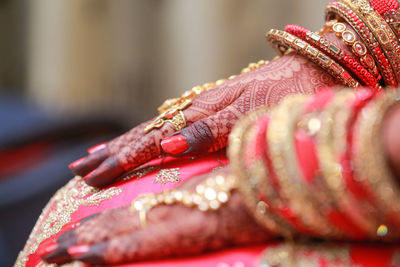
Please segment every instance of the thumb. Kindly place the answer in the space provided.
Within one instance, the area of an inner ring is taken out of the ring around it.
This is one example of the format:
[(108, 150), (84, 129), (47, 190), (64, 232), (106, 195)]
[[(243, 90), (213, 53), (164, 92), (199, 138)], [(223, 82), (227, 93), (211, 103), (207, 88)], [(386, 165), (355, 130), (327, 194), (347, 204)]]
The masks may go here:
[(206, 152), (215, 151), (224, 148), (227, 144), (228, 137), (235, 123), (242, 114), (236, 110), (231, 106), (230, 106), (210, 116), (197, 121), (188, 127), (176, 132), (170, 136), (161, 141), (161, 148), (168, 154), (174, 156), (182, 156), (193, 155)]

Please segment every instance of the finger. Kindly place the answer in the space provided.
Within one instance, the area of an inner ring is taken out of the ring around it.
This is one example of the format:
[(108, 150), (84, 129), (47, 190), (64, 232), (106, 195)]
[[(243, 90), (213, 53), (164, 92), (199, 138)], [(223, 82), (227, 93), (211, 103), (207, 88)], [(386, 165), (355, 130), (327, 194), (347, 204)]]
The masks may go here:
[[(217, 230), (218, 225), (215, 212), (212, 216), (213, 220), (208, 219), (207, 223), (199, 223), (204, 221), (210, 215), (197, 210), (179, 206), (161, 206), (162, 213), (165, 215), (160, 218), (154, 218), (154, 212), (157, 213), (155, 209), (148, 213), (148, 227), (144, 228), (140, 228), (134, 231), (92, 244), (81, 244), (68, 248), (68, 252), (72, 260), (77, 260), (92, 264), (112, 264), (149, 259), (155, 259), (170, 256), (186, 255), (201, 252), (207, 247), (208, 241), (212, 239)], [(185, 220), (179, 220), (176, 218), (185, 218)]]
[(157, 207), (148, 212), (148, 227), (138, 229), (91, 244), (80, 244), (67, 248), (72, 260), (77, 260), (92, 264), (117, 264), (145, 260), (196, 254), (209, 250), (215, 250), (220, 249), (227, 245), (242, 245), (259, 243), (271, 239), (270, 235), (263, 231), (261, 227), (256, 224), (243, 205), (238, 194), (233, 194), (232, 201), (224, 208), (218, 211), (203, 212), (199, 210), (178, 205)]
[(135, 141), (145, 135), (144, 130), (146, 126), (154, 120), (154, 117), (152, 120), (144, 122), (138, 125), (127, 132), (117, 137), (109, 142), (108, 145), (110, 152), (110, 154), (115, 154), (119, 151), (124, 147)]
[[(175, 128), (171, 123), (167, 122), (159, 129), (154, 129), (150, 132), (124, 147), (117, 153), (111, 156), (99, 165), (97, 169), (88, 174), (83, 178), (88, 185), (98, 187), (102, 187), (111, 183), (125, 173), (131, 171), (142, 164), (159, 156), (162, 151), (160, 144), (161, 139), (175, 132)], [(193, 122), (207, 115), (205, 112), (200, 112), (194, 108), (190, 108), (184, 111), (184, 116), (187, 124), (189, 125)]]
[(89, 221), (94, 220), (100, 214), (98, 213), (86, 217), (79, 221), (66, 224), (63, 228), (64, 233), (57, 238), (56, 239), (50, 238), (42, 242), (38, 248), (36, 252), (39, 257), (52, 261), (61, 259), (65, 260), (69, 260), (70, 258), (67, 252), (67, 248), (76, 244), (77, 240), (75, 232), (76, 229), (84, 225)]
[[(120, 240), (119, 236), (129, 235), (136, 232), (141, 229), (139, 217), (136, 213), (131, 211), (129, 207), (123, 207), (105, 211), (95, 219), (75, 229), (63, 234), (63, 237), (58, 239), (58, 246), (56, 250), (41, 255), (44, 260), (50, 263), (55, 263), (59, 264), (78, 259), (80, 255), (89, 253), (84, 257), (92, 263), (101, 263), (100, 259), (103, 253), (102, 244), (108, 244), (110, 240)], [(165, 206), (153, 209), (149, 214), (147, 222), (152, 225), (154, 221), (162, 221), (169, 216), (169, 209)]]
[(167, 153), (174, 156), (191, 155), (209, 151), (216, 151), (226, 146), (228, 137), (235, 123), (241, 115), (240, 111), (236, 109), (234, 105), (232, 105), (212, 115), (197, 121), (191, 125), (175, 133), (161, 142), (162, 149)]
[(145, 122), (131, 129), (131, 130), (107, 143), (102, 143), (88, 149), (89, 155), (77, 160), (69, 165), (69, 168), (77, 175), (84, 176), (91, 172), (96, 168), (106, 159), (110, 156), (118, 152), (122, 148), (127, 145), (131, 142), (133, 142), (144, 134), (143, 130), (149, 122)]
[(69, 167), (73, 173), (80, 176), (84, 176), (99, 166), (103, 161), (109, 157), (110, 153), (110, 152), (107, 146), (102, 147), (104, 148), (99, 149), (95, 152), (70, 164)]

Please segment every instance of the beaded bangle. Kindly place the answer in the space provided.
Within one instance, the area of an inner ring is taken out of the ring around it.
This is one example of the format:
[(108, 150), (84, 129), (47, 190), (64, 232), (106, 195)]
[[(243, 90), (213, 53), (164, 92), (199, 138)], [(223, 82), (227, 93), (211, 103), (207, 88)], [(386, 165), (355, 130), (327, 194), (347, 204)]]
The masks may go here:
[(400, 40), (400, 17), (399, 2), (396, 0), (370, 0), (370, 3), (373, 8), (382, 16), (395, 33)]
[(380, 14), (391, 11), (392, 10), (396, 10), (399, 8), (399, 4), (397, 0), (370, 0), (370, 3), (373, 8)]
[(358, 15), (358, 16), (371, 31), (375, 36), (382, 48), (392, 68), (398, 83), (400, 82), (400, 43), (392, 29), (378, 12), (374, 10), (367, 0), (354, 1), (352, 0), (340, 0), (349, 7), (350, 7), (354, 13)]
[(342, 236), (337, 228), (333, 226), (321, 212), (319, 203), (315, 199), (305, 184), (299, 177), (300, 173), (296, 159), (294, 147), (294, 133), (298, 117), (302, 112), (307, 97), (302, 95), (287, 97), (272, 113), (271, 120), (267, 133), (268, 147), (271, 158), (273, 170), (279, 180), (281, 196), (287, 201), (293, 213), (294, 217), (300, 218), (301, 222), (309, 229), (309, 235), (316, 237), (323, 237), (338, 238)]
[(325, 26), (329, 31), (333, 31), (336, 35), (343, 40), (343, 43), (350, 47), (354, 55), (359, 58), (362, 65), (376, 78), (378, 82), (382, 79), (382, 77), (379, 72), (374, 59), (363, 42), (359, 41), (356, 35), (352, 30), (348, 29), (344, 23), (338, 22), (335, 20), (326, 22)]
[(399, 238), (400, 234), (399, 228), (400, 224), (400, 191), (398, 184), (389, 167), (386, 160), (382, 142), (381, 131), (385, 114), (395, 105), (399, 103), (397, 98), (399, 94), (395, 92), (389, 92), (384, 95), (379, 97), (374, 101), (363, 109), (363, 116), (359, 118), (354, 129), (353, 159), (354, 159), (355, 172), (357, 180), (368, 186), (375, 196), (379, 209), (385, 212), (385, 217), (381, 219), (383, 224), (386, 221), (395, 226), (386, 225), (388, 232), (393, 238), (393, 235)]
[(287, 53), (290, 48), (296, 51), (302, 55), (308, 58), (315, 63), (325, 70), (335, 78), (343, 84), (349, 87), (358, 87), (359, 83), (342, 67), (328, 56), (309, 44), (289, 33), (283, 31), (272, 29), (267, 34), (267, 40), (282, 54)]
[[(330, 55), (335, 60), (352, 72), (362, 83), (364, 85), (371, 87), (378, 88), (379, 85), (375, 77), (367, 70), (354, 58), (350, 55), (343, 53), (345, 52), (328, 40), (322, 37), (318, 34), (311, 31), (303, 27), (296, 25), (288, 25), (284, 28), (288, 33), (292, 34), (298, 37)], [(366, 52), (366, 47), (361, 43), (364, 47)]]
[(326, 10), (327, 20), (333, 19), (341, 18), (345, 20), (358, 34), (362, 40), (368, 47), (377, 64), (384, 79), (386, 86), (391, 86), (395, 87), (397, 84), (393, 71), (389, 65), (389, 63), (384, 54), (376, 39), (372, 33), (369, 29), (359, 17), (349, 8), (345, 5), (341, 3), (335, 2), (331, 2), (327, 5)]

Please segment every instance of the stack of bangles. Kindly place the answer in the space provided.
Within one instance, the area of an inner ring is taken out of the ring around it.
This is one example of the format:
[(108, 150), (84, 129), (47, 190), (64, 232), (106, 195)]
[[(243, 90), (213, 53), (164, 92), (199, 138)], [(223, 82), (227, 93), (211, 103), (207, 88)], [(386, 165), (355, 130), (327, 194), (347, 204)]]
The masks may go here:
[[(326, 8), (326, 23), (324, 29), (317, 33), (296, 25), (287, 25), (284, 31), (271, 29), (267, 34), (267, 39), (278, 51), (281, 56), (291, 51), (295, 51), (309, 59), (328, 72), (343, 85), (352, 88), (363, 86), (379, 89), (383, 87), (396, 87), (400, 81), (400, 4), (395, 0), (338, 0), (329, 3)], [(161, 127), (167, 122), (171, 123), (177, 131), (187, 127), (182, 111), (191, 105), (194, 98), (203, 92), (222, 84), (227, 80), (236, 78), (235, 74), (227, 79), (221, 79), (214, 83), (207, 83), (201, 86), (196, 86), (186, 92), (179, 98), (167, 99), (159, 108), (159, 115), (144, 129), (145, 133)], [(345, 45), (350, 48), (348, 52), (340, 48), (324, 36), (328, 32), (333, 32)], [(266, 61), (262, 60), (256, 63), (252, 63), (240, 73), (249, 72), (267, 63)]]
[(287, 25), (284, 31), (274, 30), (268, 31), (267, 38), (281, 54), (294, 50), (308, 58), (333, 75), (338, 81), (347, 86), (356, 87), (360, 84), (374, 88), (389, 87), (396, 87), (400, 81), (400, 16), (399, 3), (395, 0), (376, 0), (372, 1), (362, 0), (342, 0), (330, 2), (326, 8), (327, 20), (325, 27), (320, 33), (334, 32), (351, 50), (352, 54), (343, 50), (320, 34), (306, 29), (297, 25)]
[(296, 95), (287, 97), (275, 108), (269, 112), (265, 111), (248, 115), (239, 122), (230, 136), (229, 158), (231, 163), (232, 175), (238, 179), (237, 186), (253, 216), (269, 233), (291, 239), (301, 236), (342, 240), (371, 240), (392, 241), (400, 238), (400, 189), (385, 159), (380, 134), (383, 118), (398, 103), (398, 92), (391, 90), (385, 93), (367, 89), (336, 91), (328, 88), (313, 96)]
[(247, 207), (257, 222), (273, 237), (281, 236), (289, 240), (301, 237), (325, 238), (339, 240), (366, 240), (391, 242), (400, 238), (400, 188), (386, 160), (381, 139), (381, 131), (384, 118), (399, 102), (399, 92), (389, 88), (387, 92), (361, 88), (357, 91), (326, 89), (312, 96), (298, 95), (289, 96), (273, 109), (269, 110), (264, 108), (248, 114), (237, 123), (229, 138), (229, 148), (228, 153), (231, 168), (231, 172), (217, 173), (196, 186), (193, 190), (177, 189), (169, 190), (156, 194), (144, 194), (132, 202), (131, 209), (138, 214), (142, 228), (147, 226), (146, 213), (158, 205), (179, 205), (196, 208), (205, 212), (215, 212), (228, 202), (235, 189), (241, 194)]

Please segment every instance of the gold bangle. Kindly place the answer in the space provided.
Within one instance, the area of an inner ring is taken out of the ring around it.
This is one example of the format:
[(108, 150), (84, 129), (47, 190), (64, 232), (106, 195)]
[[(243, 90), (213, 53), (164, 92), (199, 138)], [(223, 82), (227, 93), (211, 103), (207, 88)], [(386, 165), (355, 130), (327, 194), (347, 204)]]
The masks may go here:
[(399, 103), (397, 99), (398, 93), (392, 92), (388, 92), (365, 107), (359, 119), (356, 123), (354, 130), (354, 155), (353, 155), (355, 170), (355, 179), (365, 184), (374, 193), (377, 203), (377, 209), (384, 211), (385, 215), (380, 221), (381, 225), (385, 226), (387, 230), (387, 234), (383, 235), (379, 233), (379, 226), (375, 229), (376, 239), (395, 239), (400, 236), (400, 232), (398, 229), (400, 222), (400, 191), (396, 180), (388, 166), (384, 151), (381, 133), (384, 117), (390, 109), (390, 108)]
[(377, 223), (377, 217), (368, 213), (374, 209), (367, 203), (358, 201), (355, 197), (348, 189), (342, 174), (342, 166), (340, 162), (339, 156), (343, 154), (348, 149), (346, 135), (347, 131), (348, 121), (350, 114), (349, 102), (354, 100), (355, 96), (354, 92), (346, 90), (347, 91), (341, 91), (335, 94), (334, 98), (325, 109), (321, 118), (321, 128), (317, 134), (317, 152), (321, 173), (321, 179), (332, 195), (338, 206), (340, 211), (347, 215), (359, 228), (371, 238), (373, 238)]
[(390, 64), (395, 76), (397, 83), (400, 83), (400, 57), (398, 54), (400, 47), (400, 43), (392, 29), (386, 22), (383, 18), (369, 3), (369, 1), (364, 0), (360, 1), (346, 0), (341, 0), (342, 3), (348, 5), (351, 9), (364, 23), (371, 31), (378, 41)]
[(333, 60), (328, 56), (313, 46), (289, 33), (283, 31), (272, 29), (267, 34), (267, 40), (275, 47), (277, 51), (283, 55), (290, 51), (292, 49), (309, 59), (316, 64), (325, 70), (330, 74), (336, 79), (344, 85), (350, 87), (356, 87), (360, 86), (359, 82), (352, 77), (342, 66)]
[(280, 197), (285, 200), (295, 216), (304, 226), (308, 234), (317, 237), (327, 237), (336, 238), (340, 237), (340, 232), (321, 214), (320, 205), (315, 199), (307, 187), (301, 180), (299, 168), (294, 147), (294, 133), (299, 116), (303, 111), (303, 107), (307, 99), (305, 95), (295, 95), (287, 98), (279, 105), (275, 109), (272, 113), (271, 120), (268, 128), (267, 135), (268, 144), (273, 172), (275, 173), (280, 185)]
[(245, 143), (249, 140), (249, 136), (252, 132), (252, 126), (258, 119), (268, 111), (268, 109), (262, 108), (247, 115), (240, 120), (235, 126), (229, 137), (229, 144), (228, 155), (233, 174), (238, 178), (239, 190), (247, 207), (257, 222), (270, 232), (276, 235), (281, 235), (287, 238), (291, 239), (294, 232), (284, 221), (273, 213), (267, 203), (258, 198), (260, 188), (260, 185), (266, 183), (267, 175), (255, 177), (248, 174), (244, 162), (243, 154)]
[[(379, 82), (380, 78), (381, 78), (373, 56), (370, 54), (366, 45), (357, 38), (356, 34), (349, 30), (345, 24), (336, 20), (332, 20), (325, 23), (327, 31), (334, 32), (338, 37), (342, 39), (345, 44), (350, 47), (354, 55), (359, 58), (360, 62), (377, 80)], [(346, 38), (346, 34), (347, 34), (355, 38)]]
[(357, 33), (364, 43), (368, 48), (375, 60), (374, 60), (382, 75), (386, 86), (396, 86), (396, 80), (394, 76), (392, 68), (388, 65), (384, 64), (383, 63), (380, 57), (381, 53), (383, 53), (380, 47), (378, 42), (368, 27), (364, 25), (364, 22), (346, 5), (340, 2), (333, 2), (328, 4), (325, 11), (328, 20), (332, 18), (332, 14), (335, 19), (343, 18)]

